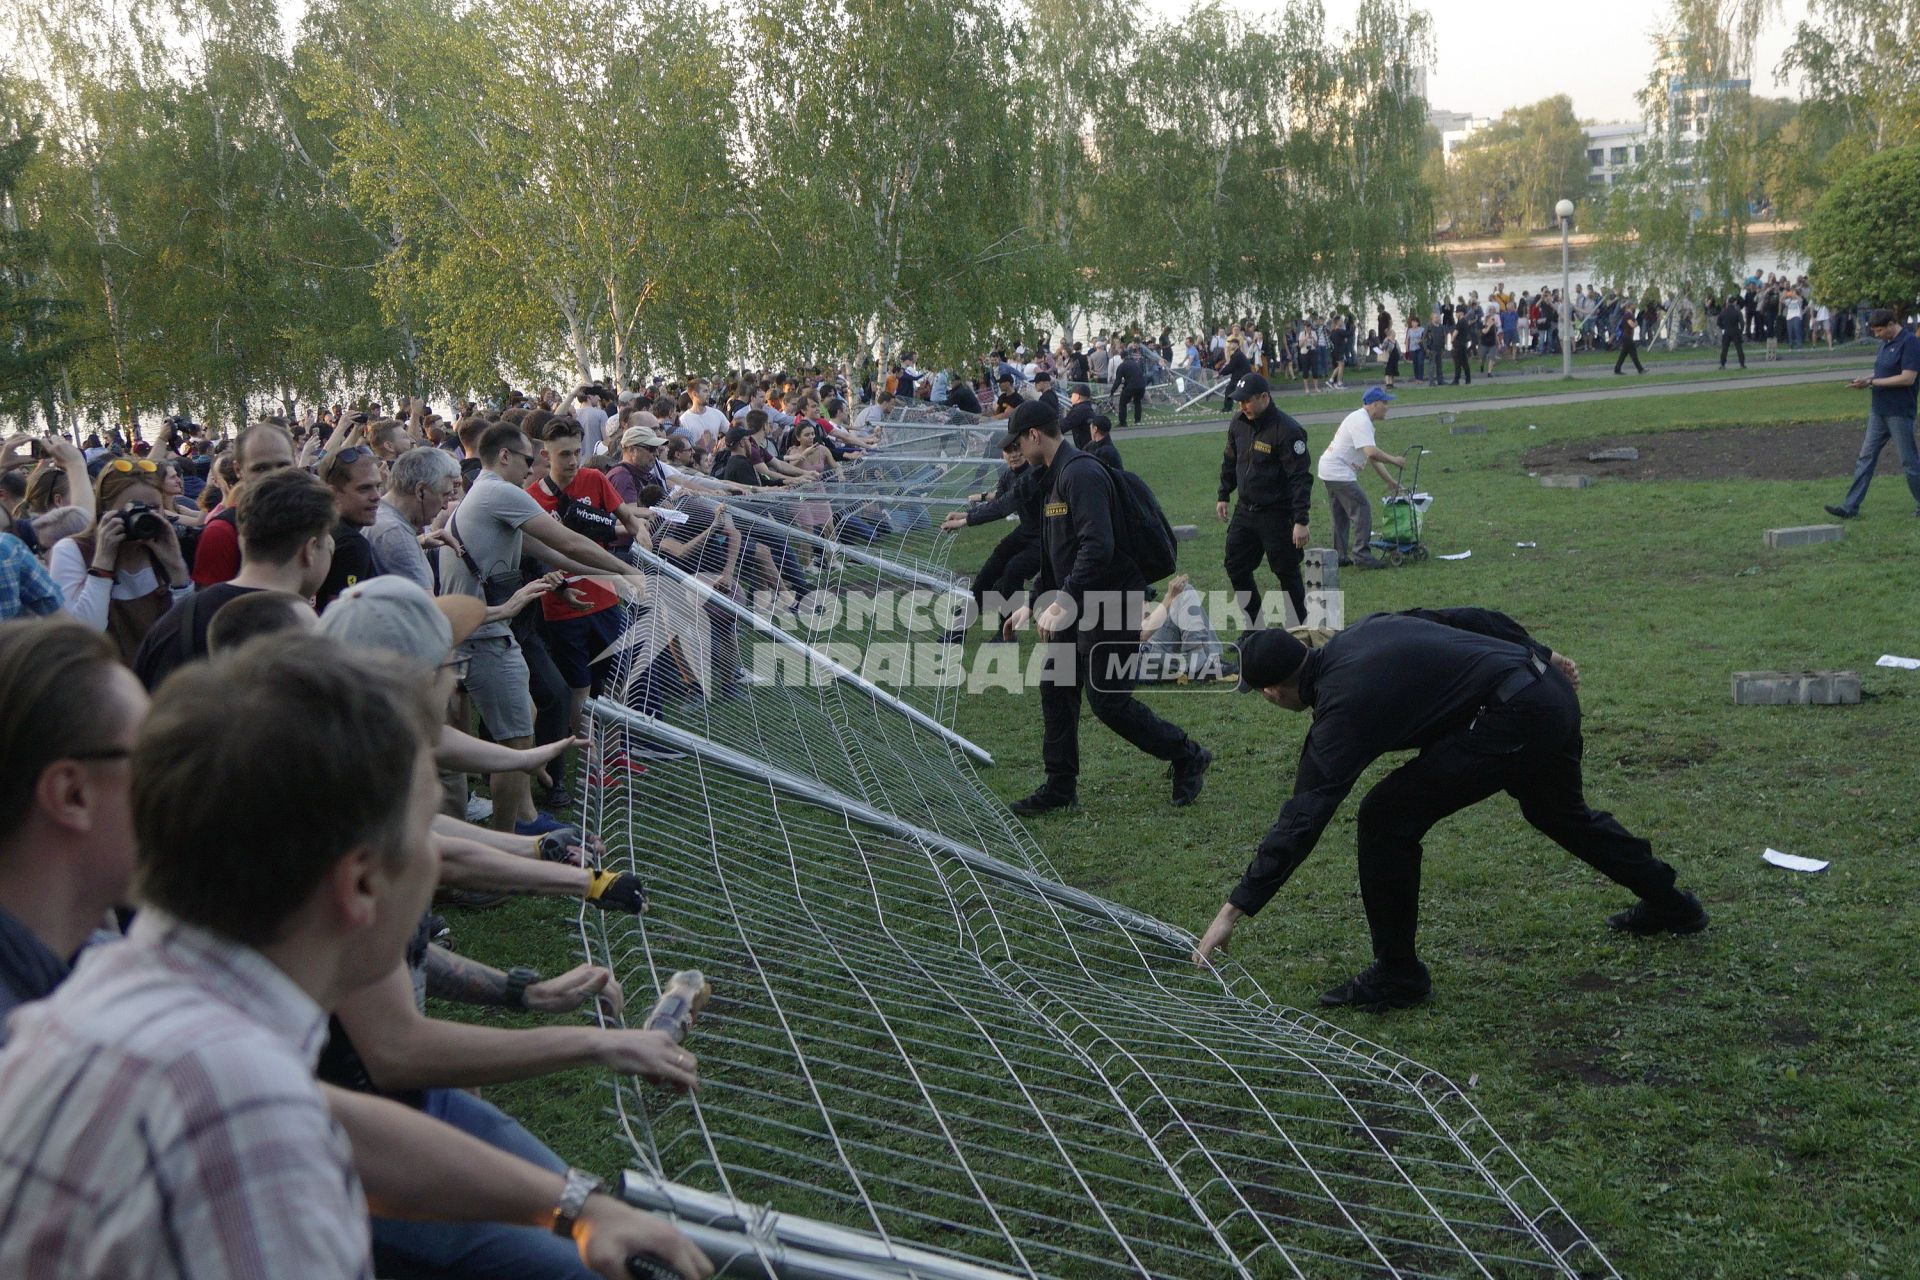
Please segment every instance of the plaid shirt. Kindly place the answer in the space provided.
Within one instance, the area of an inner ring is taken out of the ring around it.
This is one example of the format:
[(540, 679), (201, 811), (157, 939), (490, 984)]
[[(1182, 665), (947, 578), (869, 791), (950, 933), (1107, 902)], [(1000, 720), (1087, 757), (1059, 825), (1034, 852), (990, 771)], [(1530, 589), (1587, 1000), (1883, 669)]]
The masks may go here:
[(44, 567), (20, 539), (10, 533), (0, 534), (0, 620), (31, 616), (43, 616), (57, 612), (62, 607), (63, 597)]
[(327, 1018), (309, 997), (260, 953), (146, 910), (137, 918), (127, 941), (90, 950), (53, 997), (17, 1012), (0, 1062), (0, 1276), (194, 1279), (370, 1277), (367, 1210), (345, 1135), (334, 1124), (311, 1074), (327, 1028)]

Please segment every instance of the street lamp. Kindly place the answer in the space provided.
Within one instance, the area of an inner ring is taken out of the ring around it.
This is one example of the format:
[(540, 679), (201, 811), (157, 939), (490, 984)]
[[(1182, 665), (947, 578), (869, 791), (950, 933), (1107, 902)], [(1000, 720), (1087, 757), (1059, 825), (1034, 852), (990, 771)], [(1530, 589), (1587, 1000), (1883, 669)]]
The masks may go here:
[(1563, 365), (1563, 376), (1570, 379), (1572, 375), (1571, 302), (1569, 260), (1569, 238), (1570, 224), (1575, 208), (1573, 201), (1563, 198), (1555, 205), (1555, 213), (1562, 232), (1562, 266), (1563, 286), (1560, 313)]

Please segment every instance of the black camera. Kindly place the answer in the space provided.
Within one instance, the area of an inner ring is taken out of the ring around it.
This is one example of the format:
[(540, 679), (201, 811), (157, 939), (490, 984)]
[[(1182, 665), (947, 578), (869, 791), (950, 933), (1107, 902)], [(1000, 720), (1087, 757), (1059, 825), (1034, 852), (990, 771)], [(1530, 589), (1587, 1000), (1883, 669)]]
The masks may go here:
[(165, 520), (158, 510), (149, 504), (134, 502), (121, 509), (125, 540), (131, 542), (145, 542), (164, 538), (166, 531)]

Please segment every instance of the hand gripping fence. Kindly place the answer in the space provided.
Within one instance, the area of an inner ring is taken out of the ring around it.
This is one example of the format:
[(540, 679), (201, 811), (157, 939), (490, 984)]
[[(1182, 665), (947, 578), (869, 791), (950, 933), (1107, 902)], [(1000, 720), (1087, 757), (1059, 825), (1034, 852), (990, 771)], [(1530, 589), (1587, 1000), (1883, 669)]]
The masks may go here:
[(738, 538), (761, 543), (797, 603), (785, 611), (655, 554), (637, 555), (653, 574), (648, 603), (632, 607), (608, 696), (589, 702), (596, 751), (612, 762), (585, 786), (582, 816), (604, 837), (613, 865), (645, 875), (654, 905), (639, 919), (582, 910), (577, 925), (585, 953), (638, 993), (689, 967), (708, 975), (714, 996), (687, 1040), (702, 1060), (698, 1093), (672, 1096), (626, 1078), (612, 1081), (614, 1115), (634, 1154), (622, 1194), (682, 1225), (728, 1275), (837, 1280), (990, 1280), (994, 1277), (1614, 1277), (1618, 1273), (1455, 1085), (1440, 1075), (1330, 1023), (1275, 1003), (1232, 961), (1195, 971), (1187, 932), (1063, 884), (1030, 834), (977, 780), (981, 751), (951, 729), (960, 685), (934, 679), (942, 628), (875, 605), (893, 592), (950, 598), (956, 590), (938, 517), (994, 473), (919, 437), (805, 493), (727, 500)]

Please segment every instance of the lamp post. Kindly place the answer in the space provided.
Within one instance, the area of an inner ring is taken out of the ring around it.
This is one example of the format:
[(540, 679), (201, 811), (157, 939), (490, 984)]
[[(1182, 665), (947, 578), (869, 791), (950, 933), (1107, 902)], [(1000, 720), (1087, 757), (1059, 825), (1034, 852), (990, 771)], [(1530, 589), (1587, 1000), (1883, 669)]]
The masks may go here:
[(1569, 240), (1570, 223), (1575, 207), (1572, 201), (1564, 198), (1557, 202), (1555, 211), (1562, 233), (1562, 271), (1563, 283), (1560, 322), (1563, 360), (1563, 377), (1571, 379), (1572, 374), (1571, 295), (1570, 291)]

